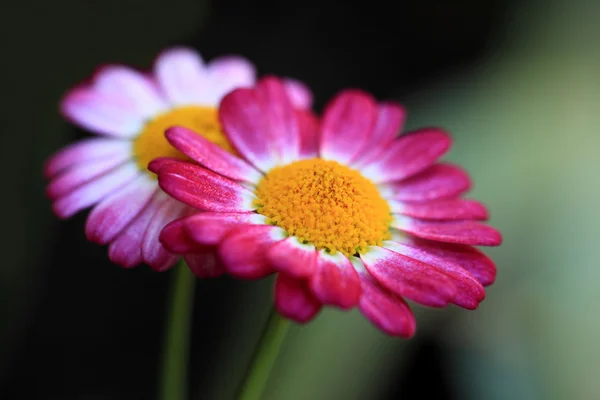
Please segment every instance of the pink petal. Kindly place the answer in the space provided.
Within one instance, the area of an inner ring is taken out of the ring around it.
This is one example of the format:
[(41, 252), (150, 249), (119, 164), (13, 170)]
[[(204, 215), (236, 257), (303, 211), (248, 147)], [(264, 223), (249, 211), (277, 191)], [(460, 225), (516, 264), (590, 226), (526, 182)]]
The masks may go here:
[(70, 167), (79, 163), (94, 161), (100, 159), (117, 157), (121, 156), (126, 157), (131, 155), (131, 142), (106, 138), (90, 138), (81, 140), (62, 149), (49, 158), (44, 167), (44, 174), (47, 178), (51, 178)]
[(405, 179), (418, 173), (430, 166), (450, 148), (451, 141), (448, 135), (440, 129), (425, 129), (412, 133), (404, 135), (393, 141), (385, 151), (371, 163), (365, 166), (361, 171), (362, 174), (376, 183), (388, 182)]
[(402, 130), (406, 117), (406, 110), (400, 105), (393, 102), (383, 103), (378, 104), (375, 125), (368, 139), (369, 143), (353, 163), (353, 168), (359, 168), (372, 162), (386, 149), (393, 140)]
[(53, 211), (61, 218), (68, 218), (81, 210), (91, 206), (118, 189), (122, 187), (134, 179), (140, 173), (134, 163), (127, 163), (97, 178), (78, 187), (68, 194), (53, 203)]
[(286, 92), (293, 106), (298, 109), (307, 110), (311, 108), (313, 103), (313, 95), (311, 91), (307, 85), (302, 82), (295, 79), (290, 78), (286, 78), (284, 82)]
[(296, 110), (296, 116), (298, 123), (301, 140), (300, 153), (300, 157), (304, 159), (316, 158), (318, 156), (319, 146), (319, 121), (315, 114), (307, 110)]
[(97, 178), (127, 161), (131, 157), (127, 154), (118, 154), (118, 155), (82, 163), (74, 166), (63, 173), (55, 177), (49, 184), (46, 189), (46, 193), (49, 198), (53, 200), (65, 196), (80, 186)]
[(377, 114), (377, 107), (374, 99), (369, 95), (363, 92), (355, 90), (346, 90), (335, 97), (326, 107), (322, 121), (320, 141), (320, 153), (323, 158), (335, 160), (343, 164), (348, 164), (359, 155), (362, 150), (369, 145), (368, 140), (374, 126)]
[(106, 244), (115, 238), (139, 213), (144, 208), (158, 188), (155, 181), (151, 180), (146, 174), (142, 174), (121, 189), (111, 194), (97, 205), (88, 216), (85, 229), (87, 239), (98, 244)]
[(301, 244), (296, 237), (291, 236), (279, 242), (271, 247), (267, 253), (267, 258), (276, 270), (296, 278), (308, 278), (315, 272), (317, 252), (313, 244)]
[(170, 222), (184, 215), (188, 211), (186, 206), (173, 199), (168, 199), (157, 208), (155, 213), (152, 217), (144, 234), (142, 246), (142, 254), (144, 262), (150, 266), (154, 270), (159, 272), (164, 271), (173, 266), (180, 256), (169, 252), (162, 244), (159, 240), (159, 236), (162, 229)]
[(266, 252), (268, 248), (285, 237), (284, 232), (281, 228), (268, 225), (245, 225), (230, 232), (222, 242), (219, 248), (219, 254), (227, 273), (235, 277), (245, 279), (258, 279), (266, 276), (272, 273), (273, 269), (266, 257)]
[(199, 278), (215, 278), (220, 276), (225, 272), (223, 267), (216, 257), (214, 250), (208, 250), (203, 252), (186, 254), (184, 257), (187, 264), (194, 274)]
[(269, 136), (271, 132), (264, 117), (256, 91), (249, 89), (237, 89), (224, 97), (219, 106), (219, 116), (222, 127), (233, 147), (247, 160), (261, 171), (268, 171), (277, 164), (277, 147), (272, 143), (273, 138)]
[(416, 330), (416, 322), (413, 314), (409, 306), (402, 298), (391, 293), (384, 288), (368, 273), (363, 264), (359, 259), (354, 258), (352, 262), (359, 275), (361, 281), (362, 295), (359, 304), (359, 308), (364, 315), (377, 327), (388, 335), (409, 338), (413, 336)]
[(172, 157), (168, 157), (164, 156), (166, 157), (158, 157), (152, 160), (147, 166), (148, 170), (158, 175), (158, 171), (167, 164), (178, 163), (183, 162), (179, 159)]
[(280, 273), (277, 276), (275, 284), (275, 306), (278, 312), (283, 316), (299, 323), (305, 323), (311, 320), (319, 312), (322, 307), (321, 303), (312, 295), (305, 282), (285, 275)]
[(283, 81), (274, 77), (267, 77), (260, 80), (256, 87), (257, 97), (261, 105), (269, 138), (276, 147), (279, 164), (287, 164), (297, 160), (299, 158), (300, 146), (300, 135), (298, 123), (292, 104), (286, 92)]
[(188, 236), (196, 243), (207, 246), (211, 246), (218, 245), (231, 230), (242, 225), (253, 224), (266, 224), (266, 217), (255, 213), (222, 213), (202, 212), (189, 217), (184, 220), (184, 228)]
[(136, 106), (122, 96), (112, 95), (108, 95), (104, 93), (90, 89), (77, 88), (70, 91), (61, 103), (61, 111), (65, 117), (74, 123), (84, 128), (97, 133), (126, 138), (130, 138), (136, 135), (144, 125), (144, 116), (134, 107)]
[(427, 306), (436, 307), (444, 307), (456, 297), (456, 288), (452, 280), (445, 274), (420, 261), (405, 256), (384, 248), (376, 247), (371, 247), (367, 252), (361, 255), (361, 259), (369, 273), (384, 287), (397, 295), (402, 296)]
[(443, 243), (425, 240), (410, 236), (404, 235), (394, 239), (419, 250), (425, 252), (432, 254), (440, 258), (459, 265), (473, 275), (482, 285), (486, 286), (491, 284), (495, 281), (496, 273), (496, 268), (494, 262), (482, 252), (472, 246), (457, 244)]
[(395, 252), (425, 263), (449, 276), (453, 281), (457, 289), (453, 302), (457, 305), (469, 309), (475, 309), (485, 297), (485, 291), (482, 285), (468, 272), (459, 265), (431, 254), (423, 250), (396, 242), (387, 241), (383, 243), (385, 247)]
[(235, 56), (224, 56), (216, 59), (210, 62), (207, 68), (208, 78), (211, 88), (211, 97), (206, 99), (217, 105), (224, 95), (237, 88), (248, 87), (253, 86), (256, 80), (256, 70), (253, 64), (241, 57)]
[(149, 118), (164, 111), (169, 108), (168, 104), (163, 100), (154, 83), (142, 74), (128, 67), (116, 65), (110, 65), (101, 69), (96, 75), (94, 79), (94, 88), (109, 95), (121, 96), (132, 104), (139, 113), (139, 115)]
[(161, 188), (170, 195), (184, 203), (201, 210), (223, 212), (241, 212), (254, 210), (253, 202), (256, 196), (240, 184), (200, 167), (187, 163), (181, 162), (166, 165), (158, 171), (158, 181)]
[(424, 239), (453, 243), (487, 246), (496, 246), (501, 244), (502, 240), (501, 234), (493, 228), (476, 221), (432, 221), (418, 220), (407, 217), (396, 216), (390, 226)]
[(235, 180), (256, 183), (262, 178), (262, 174), (251, 165), (240, 158), (223, 149), (219, 146), (207, 140), (202, 136), (187, 128), (179, 126), (175, 126), (167, 129), (166, 134), (166, 138), (173, 146), (186, 155), (206, 168), (226, 177)]
[(315, 272), (310, 281), (310, 287), (315, 296), (324, 304), (337, 306), (343, 309), (349, 309), (355, 306), (359, 303), (361, 292), (360, 280), (357, 273), (346, 256), (339, 252), (333, 255), (321, 250), (318, 253)]
[(466, 192), (471, 187), (471, 182), (467, 173), (462, 169), (456, 166), (449, 164), (437, 164), (428, 168), (424, 171), (400, 182), (397, 182), (380, 186), (382, 192), (399, 201), (416, 201), (421, 202), (454, 197)]
[(182, 47), (175, 47), (167, 50), (161, 53), (154, 64), (154, 72), (161, 89), (168, 99), (174, 105), (190, 105), (194, 104), (215, 105), (210, 98), (210, 89), (206, 67), (200, 55), (195, 51), (191, 49)]
[(486, 207), (481, 203), (474, 200), (460, 199), (449, 199), (447, 200), (439, 200), (423, 203), (398, 203), (398, 208), (392, 207), (392, 212), (399, 213), (415, 218), (431, 220), (459, 220), (463, 219), (484, 220), (488, 219), (488, 213)]
[(185, 222), (188, 217), (182, 217), (166, 225), (162, 230), (159, 236), (159, 240), (168, 251), (178, 254), (193, 253), (202, 250), (205, 246), (200, 245), (191, 239), (184, 226)]
[(128, 226), (110, 243), (108, 251), (110, 260), (119, 265), (126, 268), (131, 268), (143, 263), (142, 250), (142, 246), (144, 235), (150, 221), (160, 206), (169, 199), (164, 192), (158, 190), (150, 201), (129, 226)]

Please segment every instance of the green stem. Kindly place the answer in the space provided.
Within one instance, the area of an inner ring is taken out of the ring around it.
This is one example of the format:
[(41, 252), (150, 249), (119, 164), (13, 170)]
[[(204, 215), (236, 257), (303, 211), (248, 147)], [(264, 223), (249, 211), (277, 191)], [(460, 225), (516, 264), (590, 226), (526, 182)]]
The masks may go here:
[(194, 293), (195, 277), (182, 259), (174, 268), (171, 285), (169, 290), (163, 349), (163, 356), (161, 368), (159, 392), (159, 400), (188, 400), (188, 392), (187, 370), (189, 358), (189, 349)]
[(289, 321), (281, 316), (273, 309), (263, 332), (262, 337), (256, 349), (251, 363), (247, 371), (245, 379), (239, 389), (237, 399), (240, 400), (260, 400), (265, 388), (271, 371), (279, 352), (289, 326)]

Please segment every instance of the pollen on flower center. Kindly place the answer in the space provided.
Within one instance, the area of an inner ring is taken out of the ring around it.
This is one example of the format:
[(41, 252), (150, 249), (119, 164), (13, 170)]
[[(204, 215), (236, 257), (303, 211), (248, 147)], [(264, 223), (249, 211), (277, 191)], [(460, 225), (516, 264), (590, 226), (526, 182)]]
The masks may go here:
[(317, 249), (325, 249), (332, 253), (339, 251), (347, 255), (352, 255), (362, 252), (366, 246), (381, 245), (382, 241), (390, 238), (389, 226), (392, 220), (390, 208), (388, 204), (381, 196), (376, 186), (357, 171), (336, 162), (320, 159), (309, 159), (295, 162), (288, 165), (271, 169), (259, 183), (255, 191), (257, 211), (267, 217), (269, 223), (280, 227), (301, 241), (314, 244)]
[(211, 142), (218, 145), (222, 148), (233, 153), (235, 152), (231, 145), (223, 133), (218, 118), (218, 114), (216, 109), (211, 107), (191, 106), (186, 106), (173, 109), (148, 121), (134, 141), (133, 148), (134, 156), (138, 165), (141, 170), (147, 170), (147, 166), (149, 162), (158, 157), (171, 157), (186, 160), (187, 157), (170, 145), (165, 137), (165, 130), (170, 127), (176, 125), (185, 127), (198, 133)]

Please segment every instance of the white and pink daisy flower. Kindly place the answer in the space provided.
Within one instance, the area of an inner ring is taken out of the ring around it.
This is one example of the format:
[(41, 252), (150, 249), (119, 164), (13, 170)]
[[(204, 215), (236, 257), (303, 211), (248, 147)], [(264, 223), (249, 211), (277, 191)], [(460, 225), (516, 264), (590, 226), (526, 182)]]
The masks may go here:
[[(248, 60), (234, 56), (224, 57), (205, 63), (197, 52), (186, 48), (172, 48), (159, 55), (150, 74), (142, 73), (125, 66), (113, 65), (102, 67), (89, 82), (72, 89), (61, 102), (61, 110), (65, 117), (77, 125), (102, 136), (80, 141), (63, 149), (49, 159), (44, 168), (45, 175), (51, 180), (46, 190), (53, 203), (53, 209), (60, 218), (68, 218), (83, 209), (94, 206), (87, 220), (85, 231), (89, 240), (101, 244), (109, 244), (109, 256), (112, 261), (124, 267), (132, 267), (144, 262), (156, 270), (168, 269), (180, 256), (167, 251), (158, 240), (159, 233), (167, 223), (192, 211), (190, 207), (168, 196), (158, 187), (156, 176), (147, 170), (148, 162), (158, 157), (187, 158), (165, 141), (164, 132), (169, 126), (178, 125), (188, 128), (227, 151), (234, 151), (222, 132), (216, 108), (223, 96), (235, 88), (251, 86), (255, 83), (256, 70)], [(310, 92), (299, 82), (288, 80), (285, 86), (299, 107), (308, 108), (312, 100)], [(202, 255), (190, 256), (189, 264), (206, 263)]]
[(295, 112), (281, 80), (270, 77), (260, 81), (255, 88), (238, 89), (227, 95), (220, 104), (219, 115), (225, 135), (239, 156), (226, 151), (185, 127), (171, 127), (166, 134), (168, 141), (189, 158), (190, 162), (161, 158), (150, 163), (150, 169), (157, 173), (160, 187), (173, 197), (192, 207), (206, 211), (172, 221), (162, 232), (160, 239), (170, 251), (184, 253), (213, 249), (218, 253), (219, 263), (210, 265), (206, 277), (225, 272), (238, 278), (257, 279), (276, 272), (275, 305), (280, 314), (298, 322), (308, 322), (325, 304), (348, 310), (357, 306), (367, 318), (388, 334), (409, 337), (415, 332), (415, 318), (404, 298), (432, 307), (442, 307), (451, 303), (472, 310), (485, 298), (484, 286), (494, 282), (496, 270), (493, 261), (472, 246), (501, 244), (501, 233), (480, 222), (488, 217), (483, 204), (459, 197), (470, 187), (469, 177), (463, 170), (450, 164), (435, 162), (450, 148), (451, 138), (440, 129), (425, 129), (397, 136), (405, 119), (404, 109), (395, 103), (378, 103), (368, 94), (355, 90), (344, 91), (329, 103), (319, 124), (307, 120)]

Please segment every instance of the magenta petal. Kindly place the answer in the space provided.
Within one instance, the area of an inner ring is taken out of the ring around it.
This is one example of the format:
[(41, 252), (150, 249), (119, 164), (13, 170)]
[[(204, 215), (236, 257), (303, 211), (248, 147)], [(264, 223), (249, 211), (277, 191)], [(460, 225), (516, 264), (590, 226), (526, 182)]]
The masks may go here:
[(305, 323), (311, 320), (321, 309), (322, 305), (312, 294), (304, 281), (293, 278), (280, 273), (277, 276), (275, 284), (275, 306), (278, 312), (283, 316), (299, 323)]
[(161, 204), (168, 200), (164, 192), (158, 191), (131, 224), (128, 226), (110, 243), (108, 251), (110, 260), (119, 265), (126, 268), (131, 268), (138, 265), (143, 262), (142, 251), (142, 246), (144, 234), (150, 221)]
[(276, 270), (296, 278), (307, 278), (311, 276), (315, 270), (317, 253), (314, 245), (300, 243), (297, 238), (292, 236), (275, 244), (268, 251), (266, 256)]
[(249, 89), (237, 89), (224, 97), (220, 104), (219, 111), (219, 116), (223, 129), (234, 148), (247, 160), (261, 171), (268, 171), (277, 164), (277, 148), (271, 144), (270, 129), (269, 131), (256, 91)]
[(319, 145), (319, 121), (315, 114), (309, 111), (301, 110), (296, 110), (296, 114), (299, 126), (299, 130), (301, 139), (300, 153), (300, 157), (306, 159), (318, 157)]
[(177, 149), (195, 161), (207, 168), (219, 174), (234, 180), (243, 181), (254, 183), (258, 182), (262, 177), (261, 173), (252, 166), (240, 158), (230, 153), (191, 130), (187, 128), (179, 126), (175, 126), (167, 129), (165, 134), (168, 141)]
[(307, 110), (311, 108), (313, 103), (313, 95), (310, 89), (302, 82), (295, 79), (290, 78), (286, 78), (284, 82), (286, 92), (292, 104), (295, 108), (303, 110)]
[(481, 220), (485, 220), (489, 217), (486, 207), (481, 203), (474, 200), (460, 199), (449, 199), (447, 200), (439, 200), (423, 203), (404, 203), (400, 204), (400, 208), (397, 210), (392, 209), (392, 211), (415, 218), (430, 220), (460, 220), (464, 219)]
[(495, 229), (480, 222), (467, 220), (465, 221), (432, 221), (418, 220), (407, 217), (396, 216), (392, 222), (391, 226), (402, 231), (407, 232), (418, 237), (425, 239), (443, 242), (485, 246), (497, 246), (501, 244), (502, 240), (501, 234)]
[(357, 159), (353, 163), (353, 167), (358, 168), (368, 164), (378, 157), (389, 145), (397, 135), (399, 135), (403, 127), (406, 117), (406, 110), (400, 105), (396, 103), (390, 102), (388, 103), (382, 103), (378, 104), (375, 124), (369, 138), (369, 145), (365, 147), (364, 151), (359, 154)]
[(414, 335), (416, 328), (416, 322), (413, 314), (407, 303), (400, 297), (395, 295), (384, 288), (369, 274), (360, 260), (356, 259), (352, 261), (360, 277), (362, 290), (362, 295), (359, 304), (359, 308), (364, 315), (377, 327), (388, 335), (409, 338)]
[(274, 272), (272, 267), (266, 257), (266, 253), (269, 247), (284, 238), (284, 233), (282, 229), (271, 225), (245, 225), (231, 231), (222, 242), (219, 248), (219, 254), (224, 265), (226, 272), (235, 277), (246, 279), (258, 279), (266, 276)]
[(371, 163), (367, 165), (361, 170), (362, 174), (376, 183), (390, 182), (407, 178), (424, 170), (431, 165), (450, 148), (451, 141), (448, 135), (440, 129), (425, 129), (412, 133), (401, 136), (392, 142), (386, 151), (385, 151)]
[(384, 287), (397, 295), (405, 297), (421, 304), (433, 307), (441, 307), (445, 306), (454, 299), (457, 290), (451, 279), (441, 272), (422, 262), (384, 248), (376, 247), (370, 247), (368, 251), (360, 256), (369, 273)]
[(149, 163), (147, 167), (149, 171), (154, 172), (152, 173), (158, 174), (158, 171), (163, 167), (169, 164), (178, 163), (182, 162), (181, 160), (173, 157), (158, 157), (149, 162)]
[(144, 208), (158, 188), (155, 182), (151, 180), (144, 174), (139, 176), (134, 180), (121, 189), (110, 195), (101, 202), (92, 210), (87, 219), (85, 229), (87, 239), (98, 244), (106, 244), (115, 238), (139, 213)]
[(402, 181), (384, 185), (381, 187), (387, 192), (389, 192), (391, 197), (399, 201), (421, 202), (454, 197), (466, 192), (471, 187), (471, 182), (469, 176), (464, 170), (457, 166), (442, 163), (431, 166), (424, 171), (420, 173)]
[(300, 135), (298, 123), (294, 109), (287, 94), (283, 83), (280, 79), (273, 77), (266, 77), (259, 81), (256, 88), (257, 97), (260, 103), (268, 132), (268, 136), (277, 149), (278, 164), (286, 164), (295, 161), (299, 158), (300, 146)]
[(186, 254), (184, 257), (187, 264), (194, 274), (199, 278), (215, 278), (220, 276), (225, 272), (223, 267), (217, 259), (216, 255), (213, 249), (207, 250), (206, 251)]
[(168, 251), (178, 254), (183, 254), (196, 252), (204, 248), (204, 246), (200, 245), (191, 239), (184, 227), (187, 217), (182, 217), (167, 224), (160, 233), (159, 240)]
[(360, 281), (357, 273), (346, 256), (339, 252), (333, 255), (320, 250), (317, 256), (317, 260), (315, 272), (310, 281), (310, 287), (315, 296), (324, 304), (337, 306), (343, 309), (348, 309), (352, 308), (358, 304), (361, 296), (361, 290)]
[(253, 193), (241, 185), (237, 183), (205, 169), (188, 163), (181, 162), (167, 164), (158, 171), (158, 181), (161, 188), (170, 195), (184, 203), (201, 210), (223, 212), (237, 212), (250, 211), (255, 208), (252, 204), (255, 197)]
[(142, 255), (145, 263), (149, 265), (154, 270), (159, 272), (164, 271), (173, 266), (180, 256), (169, 252), (162, 244), (159, 240), (160, 233), (165, 226), (170, 222), (183, 216), (187, 211), (186, 206), (173, 199), (168, 199), (158, 208), (150, 221), (144, 234), (142, 249)]
[(404, 236), (394, 240), (399, 240), (403, 243), (416, 248), (418, 250), (432, 254), (440, 258), (459, 265), (470, 273), (484, 286), (490, 285), (494, 282), (496, 275), (496, 268), (494, 262), (487, 256), (476, 248), (467, 245), (444, 243), (430, 241), (409, 236)]
[(125, 158), (131, 155), (131, 142), (127, 141), (104, 138), (91, 138), (84, 139), (68, 146), (59, 151), (49, 158), (44, 166), (44, 174), (47, 178), (51, 178), (70, 167), (82, 163), (86, 163), (106, 158), (112, 158), (121, 156)]
[(323, 158), (335, 160), (344, 164), (349, 164), (368, 144), (368, 139), (374, 125), (377, 112), (376, 103), (371, 96), (363, 92), (355, 90), (346, 90), (335, 97), (326, 107), (322, 121), (320, 141), (320, 153)]
[(265, 224), (265, 217), (255, 213), (222, 213), (202, 212), (189, 217), (184, 220), (184, 227), (188, 236), (195, 242), (199, 244), (211, 246), (218, 245), (231, 230), (242, 225), (253, 224)]
[(468, 272), (459, 265), (451, 261), (436, 256), (428, 252), (403, 244), (389, 241), (385, 243), (386, 248), (398, 253), (422, 262), (442, 272), (451, 278), (457, 288), (456, 294), (453, 301), (458, 306), (469, 309), (475, 309), (478, 305), (485, 297), (485, 291), (482, 285)]

